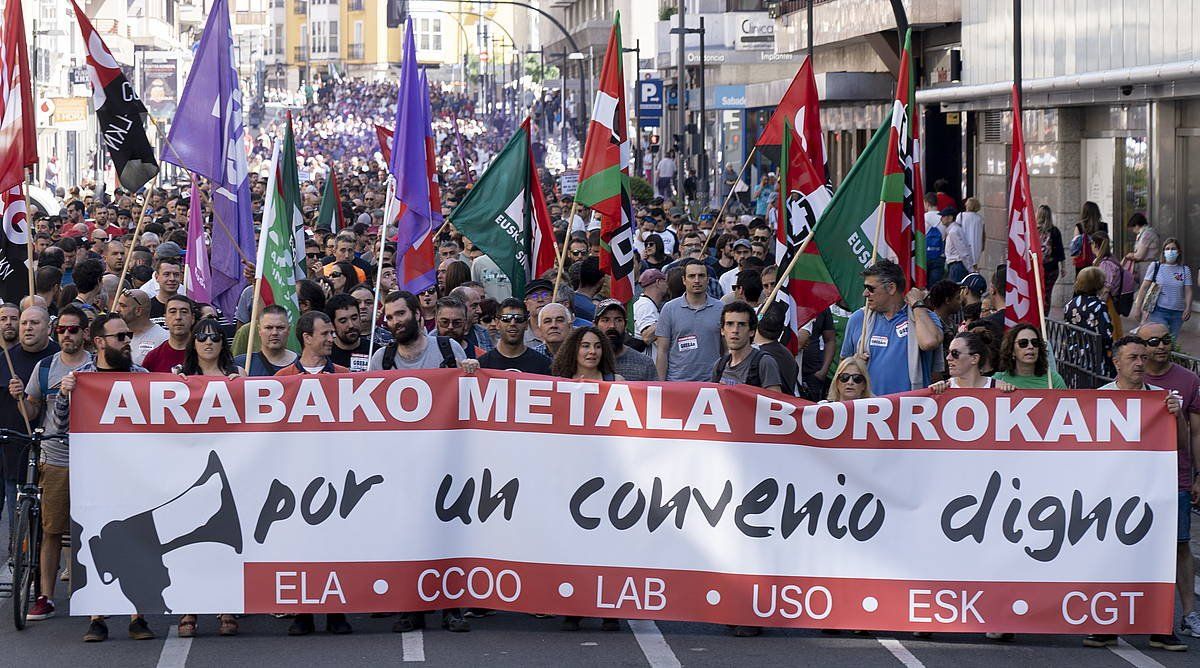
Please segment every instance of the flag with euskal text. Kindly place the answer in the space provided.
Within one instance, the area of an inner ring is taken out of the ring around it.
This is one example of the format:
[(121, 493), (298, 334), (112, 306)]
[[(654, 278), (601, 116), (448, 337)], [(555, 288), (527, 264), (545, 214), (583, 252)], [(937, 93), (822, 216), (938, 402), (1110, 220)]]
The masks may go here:
[(514, 294), (522, 294), (527, 280), (539, 276), (555, 266), (556, 258), (552, 226), (530, 147), (530, 121), (528, 117), (449, 217), (453, 226), (497, 264), (510, 279)]
[[(300, 316), (296, 287), (297, 278), (294, 219), (287, 203), (285, 166), (283, 162), (287, 160), (283, 150), (286, 145), (286, 139), (277, 139), (274, 146), (272, 166), (267, 185), (266, 199), (255, 268), (260, 306), (280, 305), (287, 311), (289, 320), (294, 325)], [(288, 345), (294, 350), (299, 349), (293, 326)]]
[(199, 174), (212, 182), (211, 198), (212, 202), (213, 230), (210, 254), (214, 305), (226, 313), (233, 313), (246, 283), (242, 261), (255, 255), (254, 222), (252, 216), (243, 120), (243, 105), (234, 53), (228, 0), (214, 0), (203, 32), (195, 52), (195, 59), (162, 151), (161, 160)]
[(0, 202), (3, 206), (3, 237), (0, 241), (0, 295), (5, 303), (15, 304), (30, 293), (28, 266), (28, 217), (25, 197), (21, 186), (18, 185), (0, 194)]
[(821, 261), (817, 245), (810, 240), (806, 241), (832, 199), (832, 190), (813, 166), (790, 122), (785, 120), (785, 130), (782, 137), (779, 179), (780, 196), (776, 199), (779, 210), (775, 249), (777, 265), (784, 269), (791, 267), (790, 273), (778, 278), (782, 283), (776, 299), (788, 305), (788, 326), (794, 332), (839, 299), (839, 292)]
[(1008, 233), (1005, 306), (1005, 326), (1012, 327), (1021, 323), (1028, 323), (1041, 330), (1043, 319), (1043, 306), (1042, 285), (1035, 268), (1041, 266), (1040, 237), (1036, 229), (1022, 129), (1022, 113), (1015, 85), (1012, 92), (1013, 119), (1013, 138), (1011, 158), (1011, 178), (1008, 203)]
[(21, 0), (6, 0), (0, 26), (0, 126), (0, 192), (7, 192), (24, 182), (26, 168), (36, 165), (38, 159), (36, 131), (26, 35)]
[(120, 185), (134, 193), (159, 173), (159, 167), (144, 126), (147, 110), (111, 52), (80, 7), (72, 0), (72, 5), (87, 51), (87, 68), (92, 87), (93, 104), (104, 143), (112, 160)]
[(576, 200), (581, 205), (591, 208), (601, 219), (601, 238), (600, 269), (610, 277), (610, 295), (624, 304), (632, 300), (637, 260), (633, 245), (632, 210), (629, 170), (631, 153), (625, 99), (625, 84), (622, 65), (622, 45), (618, 11), (611, 28), (586, 138)]

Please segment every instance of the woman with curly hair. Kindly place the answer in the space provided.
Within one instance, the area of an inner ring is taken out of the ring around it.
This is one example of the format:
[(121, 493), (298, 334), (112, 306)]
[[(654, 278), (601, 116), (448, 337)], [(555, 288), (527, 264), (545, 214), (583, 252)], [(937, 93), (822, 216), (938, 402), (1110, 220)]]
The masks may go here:
[(553, 361), (552, 368), (553, 375), (564, 378), (580, 380), (611, 381), (624, 381), (623, 377), (615, 373), (615, 355), (607, 338), (597, 327), (589, 326), (576, 329), (563, 341)]
[(1063, 379), (1056, 371), (1049, 369), (1046, 341), (1042, 337), (1037, 327), (1027, 323), (1021, 323), (1010, 329), (1002, 340), (999, 358), (999, 372), (993, 376), (996, 380), (1008, 383), (1019, 389), (1050, 389), (1047, 379), (1048, 372), (1054, 389), (1068, 389)]

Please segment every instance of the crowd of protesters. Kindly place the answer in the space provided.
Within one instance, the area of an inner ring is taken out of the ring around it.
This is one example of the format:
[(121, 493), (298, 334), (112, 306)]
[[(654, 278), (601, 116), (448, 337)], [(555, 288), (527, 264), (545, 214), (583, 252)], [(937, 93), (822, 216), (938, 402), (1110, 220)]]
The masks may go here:
[[(978, 202), (966, 201), (962, 212), (935, 192), (930, 197), (931, 284), (927, 290), (906, 284), (902, 268), (883, 258), (863, 272), (864, 307), (853, 312), (834, 304), (793, 332), (782, 304), (768, 303), (779, 278), (769, 201), (775, 185), (767, 180), (756, 189), (766, 204), (737, 214), (690, 216), (671, 193), (635, 203), (636, 296), (631, 306), (610, 298), (610, 279), (600, 270), (600, 223), (547, 178), (543, 180), (559, 243), (565, 250), (561, 267), (529, 280), (518, 294), (497, 264), (447, 223), (436, 234), (437, 285), (417, 294), (397, 289), (394, 246), (380, 245), (387, 177), (373, 125), (390, 123), (395, 85), (353, 82), (348, 89), (316, 90), (293, 120), (301, 163), (307, 277), (295, 286), (301, 315), (294, 323), (280, 306), (266, 306), (253, 324), (249, 286), (235, 314), (187, 298), (183, 280), (189, 200), (181, 192), (165, 189), (98, 197), (84, 189), (72, 190), (62, 215), (31, 214), (36, 236), (34, 295), (0, 307), (0, 335), (13, 363), (0, 369), (10, 392), (0, 399), (0, 427), (24, 430), (24, 413), (50, 433), (42, 465), (44, 541), (40, 592), (28, 619), (43, 620), (55, 615), (53, 597), (60, 561), (58, 537), (69, 531), (67, 426), (75, 372), (145, 372), (226, 377), (455, 368), (470, 374), (481, 368), (596, 381), (694, 381), (753, 386), (814, 401), (854, 400), (930, 387), (938, 393), (970, 388), (1065, 389), (1042, 330), (1026, 325), (1005, 329), (1005, 267), (981, 267), (983, 237)], [(1077, 238), (1065, 244), (1045, 212), (1039, 215), (1050, 287), (1068, 257), (1078, 258), (1074, 295), (1066, 305), (1066, 321), (1099, 334), (1104, 343), (1097, 372), (1116, 380), (1101, 389), (1171, 389), (1170, 409), (1179, 416), (1179, 572), (1184, 593), (1191, 592), (1194, 570), (1188, 546), (1190, 507), (1200, 495), (1193, 471), (1200, 442), (1200, 378), (1169, 357), (1182, 321), (1190, 317), (1191, 277), (1176, 239), (1158, 240), (1144, 218), (1129, 221), (1138, 239), (1134, 251), (1116, 261), (1103, 223), (1084, 210)], [(506, 138), (489, 131), (486, 119), (471, 118), (470, 100), (437, 88), (434, 104), (444, 214), (453, 211)], [(253, 145), (251, 163), (252, 211), (261, 220), (270, 137), (281, 128), (276, 118)], [(317, 219), (321, 193), (331, 170), (338, 174), (344, 227), (336, 231)], [(11, 523), (14, 488), (24, 468), (16, 448), (4, 448), (5, 509)], [(462, 633), (486, 610), (442, 610), (442, 627)], [(1182, 632), (1200, 638), (1200, 620), (1190, 595), (1182, 596)], [(424, 613), (399, 613), (395, 632), (424, 628)], [(287, 633), (302, 636), (316, 630), (313, 615), (295, 615)], [(1175, 651), (1188, 648), (1175, 634), (1154, 635), (1150, 645)], [(109, 635), (104, 618), (92, 618), (84, 640), (101, 641)], [(1114, 328), (1123, 314), (1146, 315), (1143, 324), (1128, 334)], [(324, 622), (330, 633), (351, 633), (347, 617), (331, 613)], [(155, 637), (144, 618), (134, 616), (128, 630), (132, 638)], [(181, 638), (199, 632), (195, 614), (177, 620)], [(238, 633), (236, 617), (221, 615), (216, 630), (225, 636)], [(1106, 647), (1116, 638), (1090, 635), (1085, 644)], [(909, 337), (917, 342), (916, 366), (909, 365)], [(737, 636), (758, 635), (761, 628), (736, 627)], [(567, 617), (564, 629), (579, 629), (582, 620)]]

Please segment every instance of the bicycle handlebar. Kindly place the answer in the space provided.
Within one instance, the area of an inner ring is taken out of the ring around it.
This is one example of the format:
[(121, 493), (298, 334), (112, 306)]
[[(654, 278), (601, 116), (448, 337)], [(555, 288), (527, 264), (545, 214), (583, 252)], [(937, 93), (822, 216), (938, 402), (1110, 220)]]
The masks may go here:
[(32, 434), (28, 434), (12, 430), (0, 428), (0, 443), (12, 441), (17, 441), (23, 443), (39, 443), (44, 440), (43, 429), (39, 428), (35, 429)]

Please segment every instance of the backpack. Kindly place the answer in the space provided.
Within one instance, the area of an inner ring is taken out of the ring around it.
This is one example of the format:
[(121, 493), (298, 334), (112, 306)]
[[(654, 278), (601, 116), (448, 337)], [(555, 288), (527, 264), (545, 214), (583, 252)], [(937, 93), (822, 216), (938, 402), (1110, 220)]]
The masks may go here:
[[(757, 387), (762, 387), (760, 371), (760, 364), (762, 357), (767, 354), (756, 348), (752, 348), (751, 353), (743, 363), (750, 364), (749, 370), (745, 384)], [(726, 369), (731, 358), (731, 354), (726, 354), (720, 359), (716, 368), (714, 371), (713, 382), (720, 383), (724, 372)]]
[(1095, 259), (1094, 253), (1092, 250), (1089, 235), (1082, 233), (1072, 239), (1070, 253), (1073, 259), (1074, 266), (1077, 271), (1093, 264)]
[(944, 241), (942, 232), (940, 227), (934, 226), (926, 229), (927, 260), (940, 261), (944, 256)]
[[(439, 368), (457, 368), (457, 361), (449, 337), (441, 336), (436, 336), (437, 344), (442, 355), (442, 362)], [(391, 370), (395, 369), (395, 356), (398, 350), (398, 343), (394, 341), (385, 347), (382, 362), (382, 366), (383, 370)]]
[(59, 394), (59, 388), (51, 388), (49, 383), (51, 362), (52, 358), (47, 358), (38, 363), (38, 368), (39, 388), (43, 406), (45, 406), (47, 398)]

